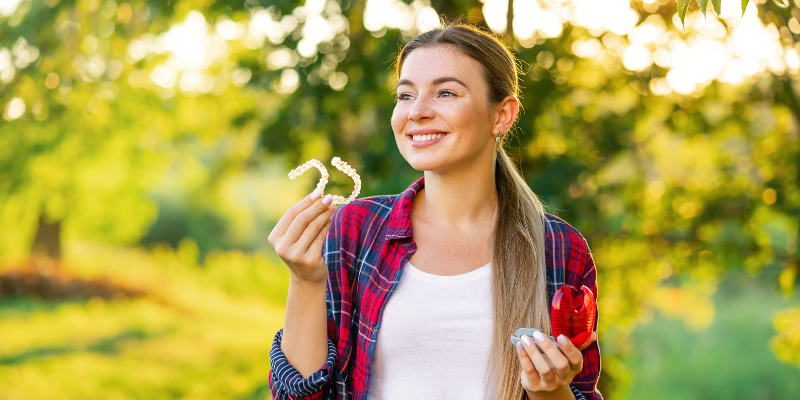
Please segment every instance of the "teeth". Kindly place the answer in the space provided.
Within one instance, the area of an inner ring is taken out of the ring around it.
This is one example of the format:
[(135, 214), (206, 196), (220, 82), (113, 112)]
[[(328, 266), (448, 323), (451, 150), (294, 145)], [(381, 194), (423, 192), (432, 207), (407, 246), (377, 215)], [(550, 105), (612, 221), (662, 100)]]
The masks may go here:
[(412, 135), (412, 140), (415, 141), (425, 141), (437, 139), (441, 138), (445, 135), (443, 134), (431, 134), (427, 135)]

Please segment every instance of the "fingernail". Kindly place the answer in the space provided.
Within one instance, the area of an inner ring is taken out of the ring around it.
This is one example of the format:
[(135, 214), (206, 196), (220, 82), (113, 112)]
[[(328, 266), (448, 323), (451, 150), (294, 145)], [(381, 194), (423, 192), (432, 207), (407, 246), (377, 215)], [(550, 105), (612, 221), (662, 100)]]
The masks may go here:
[(329, 194), (324, 197), (323, 198), (321, 202), (326, 205), (328, 205), (331, 203), (332, 199), (332, 195)]
[(312, 200), (315, 200), (321, 196), (322, 193), (323, 192), (317, 189), (316, 189), (310, 194), (309, 198)]
[(562, 346), (568, 346), (569, 342), (569, 339), (564, 335), (562, 334), (557, 337), (557, 339), (558, 343)]
[(525, 347), (529, 347), (533, 345), (532, 341), (530, 337), (526, 335), (522, 336), (521, 340), (524, 344)]
[(328, 207), (329, 209), (330, 210), (335, 210), (335, 206), (336, 205), (332, 204)]
[(518, 350), (523, 351), (524, 351), (524, 347), (522, 341), (521, 341), (517, 343), (517, 346), (516, 346)]
[(539, 331), (535, 331), (533, 335), (535, 340), (540, 343), (545, 341), (546, 339), (544, 335)]

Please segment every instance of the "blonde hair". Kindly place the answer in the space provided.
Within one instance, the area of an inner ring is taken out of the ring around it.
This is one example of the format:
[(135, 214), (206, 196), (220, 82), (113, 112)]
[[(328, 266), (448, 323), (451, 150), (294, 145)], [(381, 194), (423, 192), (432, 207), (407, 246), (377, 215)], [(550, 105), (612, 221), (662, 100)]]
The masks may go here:
[[(520, 382), (520, 367), (516, 351), (508, 339), (519, 327), (537, 327), (550, 334), (551, 330), (548, 310), (544, 245), (544, 225), (545, 211), (542, 203), (529, 187), (503, 148), (502, 143), (496, 147), (495, 176), (498, 198), (498, 209), (493, 234), (493, 273), (492, 282), (493, 304), (493, 335), (486, 394), (494, 393), (497, 399), (518, 400), (524, 392)], [(403, 62), (414, 49), (445, 45), (451, 46), (477, 61), (483, 66), (484, 74), (489, 90), (488, 104), (496, 105), (509, 96), (519, 97), (518, 69), (515, 57), (502, 42), (493, 34), (467, 24), (457, 23), (437, 28), (419, 35), (404, 46), (397, 59), (396, 72), (399, 78)]]

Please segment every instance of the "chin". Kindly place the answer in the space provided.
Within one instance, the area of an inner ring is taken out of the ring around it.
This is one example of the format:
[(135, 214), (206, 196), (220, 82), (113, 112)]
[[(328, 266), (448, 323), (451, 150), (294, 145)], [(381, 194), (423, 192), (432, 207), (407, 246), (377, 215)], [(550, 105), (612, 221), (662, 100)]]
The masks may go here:
[(404, 155), (404, 157), (411, 167), (419, 171), (439, 172), (448, 169), (448, 166), (453, 165), (455, 160), (452, 160), (451, 157), (446, 157), (440, 154), (413, 154), (413, 149), (411, 155)]
[(425, 162), (419, 162), (417, 163), (409, 163), (413, 169), (414, 168), (416, 170), (425, 172), (426, 171), (431, 172), (435, 172), (440, 169), (441, 166), (437, 163)]
[[(411, 167), (419, 171), (439, 172), (443, 172), (458, 166), (462, 166), (476, 160), (477, 152), (467, 151), (451, 142), (446, 140), (429, 146), (423, 147), (417, 147), (413, 146), (408, 143), (400, 143), (399, 149), (401, 154)], [(465, 146), (471, 143), (460, 143)]]

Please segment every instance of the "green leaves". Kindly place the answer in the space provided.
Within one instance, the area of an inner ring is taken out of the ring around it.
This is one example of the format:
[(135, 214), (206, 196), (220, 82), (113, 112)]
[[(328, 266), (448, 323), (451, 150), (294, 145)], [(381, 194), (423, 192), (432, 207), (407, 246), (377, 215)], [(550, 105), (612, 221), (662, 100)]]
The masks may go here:
[[(691, 0), (676, 0), (677, 4), (677, 9), (681, 22), (685, 25), (685, 17), (689, 7)], [(708, 2), (709, 0), (696, 0), (699, 7), (705, 18)], [(721, 15), (721, 0), (710, 0), (717, 15)], [(789, 8), (790, 2), (786, 0), (773, 0), (774, 3), (784, 8)], [(743, 16), (750, 0), (741, 0), (742, 16)]]
[(707, 4), (708, 0), (697, 0), (698, 5), (704, 16), (705, 18), (706, 14)]
[[(689, 6), (690, 0), (677, 0), (678, 6), (677, 8), (680, 19), (685, 29), (685, 17)], [(744, 0), (742, 1), (746, 1), (748, 0)]]
[(712, 0), (712, 4), (714, 8), (714, 10), (719, 16), (721, 13), (721, 0)]

